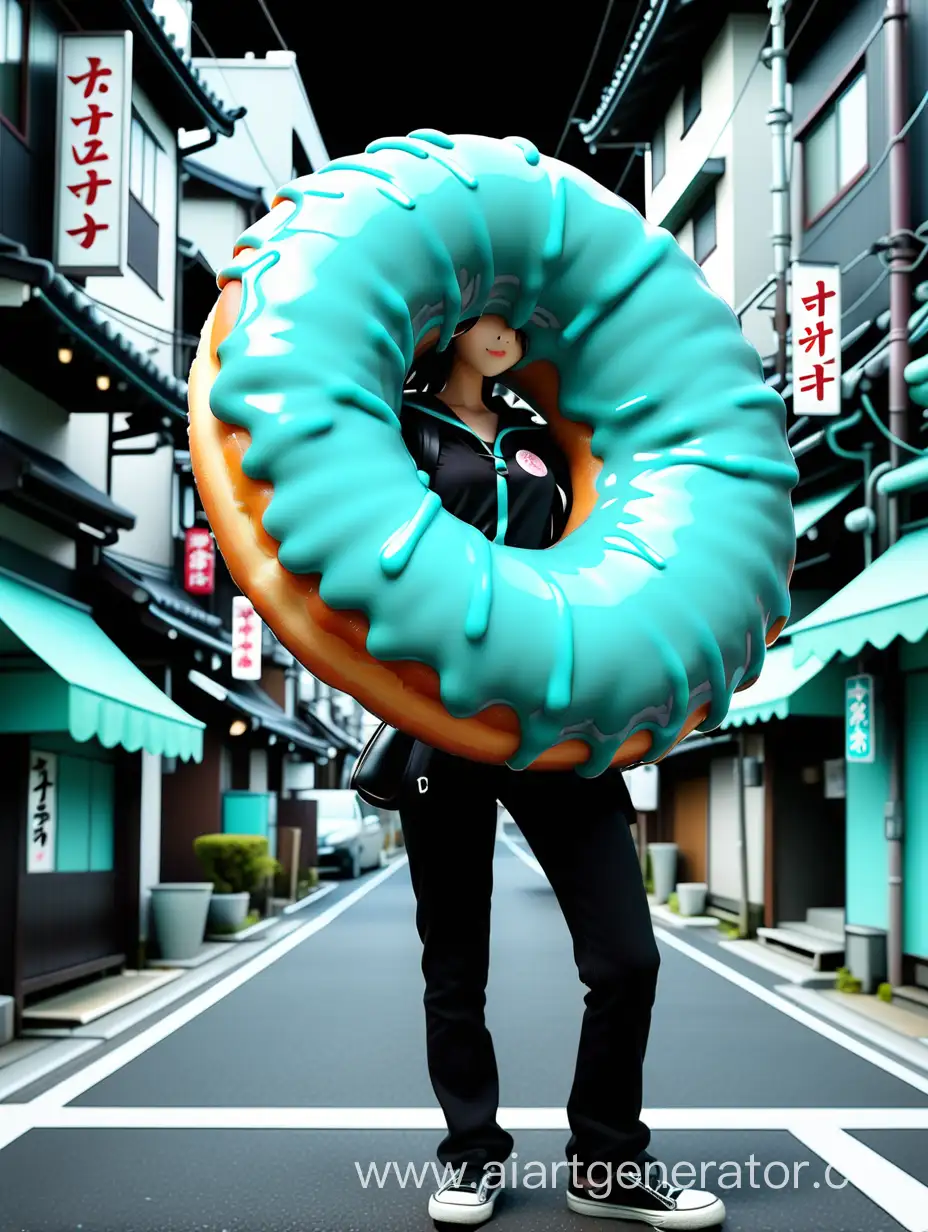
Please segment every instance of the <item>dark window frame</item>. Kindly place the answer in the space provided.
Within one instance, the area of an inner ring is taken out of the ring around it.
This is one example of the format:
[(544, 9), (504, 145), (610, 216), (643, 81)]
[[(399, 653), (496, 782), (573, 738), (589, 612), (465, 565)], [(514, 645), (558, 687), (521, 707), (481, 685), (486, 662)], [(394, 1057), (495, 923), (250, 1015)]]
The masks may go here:
[(702, 66), (700, 62), (684, 83), (682, 97), (683, 127), (682, 125), (681, 139), (686, 136), (699, 116), (702, 112), (702, 85), (703, 79)]
[[(700, 267), (716, 250), (718, 246), (717, 197), (715, 185), (703, 196), (692, 216), (693, 240), (693, 247), (694, 259)], [(699, 222), (711, 213), (712, 219), (712, 243), (700, 256), (697, 242), (698, 232), (697, 227)]]
[(23, 21), (22, 44), (22, 58), (20, 66), (19, 101), (21, 127), (0, 111), (0, 124), (7, 129), (25, 145), (29, 145), (30, 114), (29, 101), (31, 28), (32, 22), (32, 0), (5, 0), (0, 6), (0, 13), (5, 17), (7, 4), (19, 2), (22, 12)]
[(835, 117), (837, 147), (840, 158), (840, 134), (837, 112), (841, 100), (862, 77), (868, 100), (867, 115), (869, 121), (870, 82), (865, 55), (856, 58), (840, 75), (818, 105), (806, 119), (794, 136), (794, 142), (799, 146), (801, 153), (800, 171), (803, 230), (809, 230), (835, 207), (870, 170), (870, 156), (869, 125), (865, 134), (867, 149), (866, 157), (863, 165), (847, 182), (839, 186), (835, 194), (811, 216), (808, 211), (808, 165), (807, 142), (831, 116)]
[[(656, 129), (650, 145), (651, 153), (651, 187), (652, 191), (659, 185), (666, 175), (666, 143), (665, 122), (661, 121), (660, 126)], [(656, 167), (659, 162), (660, 173), (656, 175)], [(659, 160), (655, 156), (655, 151), (660, 150)]]
[[(130, 129), (129, 186), (127, 264), (155, 294), (159, 295), (160, 224), (143, 199), (133, 190), (132, 134)], [(155, 150), (154, 181), (152, 203), (156, 202), (159, 177), (158, 156), (164, 154), (164, 149), (134, 105), (131, 109), (130, 126), (138, 125), (143, 135), (143, 140), (151, 143)], [(141, 242), (145, 251), (153, 242), (154, 254), (153, 268), (149, 268), (145, 261), (139, 259), (139, 250), (133, 243), (134, 238), (136, 245)], [(141, 192), (145, 195), (145, 148), (143, 143), (141, 154)], [(140, 224), (146, 230), (140, 235)]]

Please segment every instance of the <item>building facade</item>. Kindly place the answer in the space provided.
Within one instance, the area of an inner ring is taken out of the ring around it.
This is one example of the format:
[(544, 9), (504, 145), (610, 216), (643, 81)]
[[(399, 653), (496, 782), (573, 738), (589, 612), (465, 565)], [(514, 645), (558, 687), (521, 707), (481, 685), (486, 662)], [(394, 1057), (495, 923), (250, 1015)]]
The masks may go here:
[[(890, 287), (895, 279), (903, 321), (897, 332), (912, 359), (923, 353), (928, 327), (928, 287), (921, 272), (928, 226), (928, 196), (922, 162), (928, 70), (928, 5), (913, 0), (896, 41), (882, 0), (864, 0), (842, 7), (790, 4), (783, 33), (788, 84), (781, 100), (773, 96), (768, 5), (697, 3), (652, 4), (594, 115), (580, 125), (587, 141), (647, 141), (647, 217), (672, 231), (735, 310), (787, 405), (787, 427), (801, 476), (793, 497), (797, 536), (791, 619), (756, 685), (735, 696), (723, 728), (686, 739), (661, 765), (661, 810), (651, 835), (679, 843), (682, 879), (706, 881), (715, 913), (749, 921), (769, 941), (833, 967), (844, 959), (847, 930), (874, 930), (887, 938), (887, 975), (897, 987), (928, 984), (928, 804), (925, 793), (925, 634), (928, 629), (928, 517), (921, 455), (928, 445), (925, 421), (891, 382)], [(777, 108), (785, 112), (791, 270), (821, 265), (841, 300), (833, 352), (840, 393), (827, 416), (809, 404), (808, 363), (798, 320), (784, 340), (798, 372), (778, 373), (772, 239), (775, 162), (770, 121)], [(905, 252), (907, 286), (889, 267), (895, 251)], [(892, 162), (908, 147), (908, 178), (892, 173)], [(742, 837), (748, 852), (746, 880), (739, 856)], [(907, 143), (892, 141), (905, 120)]]

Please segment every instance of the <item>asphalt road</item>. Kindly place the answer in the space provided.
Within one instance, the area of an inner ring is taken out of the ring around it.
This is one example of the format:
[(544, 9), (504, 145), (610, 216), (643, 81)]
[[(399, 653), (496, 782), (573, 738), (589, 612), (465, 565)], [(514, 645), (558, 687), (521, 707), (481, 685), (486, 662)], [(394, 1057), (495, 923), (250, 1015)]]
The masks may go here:
[[(425, 1066), (420, 959), (408, 870), (402, 861), (327, 896), (300, 916), (302, 923), (242, 967), (128, 1039), (118, 1039), (90, 1062), (0, 1104), (0, 1232), (423, 1232), (434, 1227), (426, 1212), (434, 1150), (443, 1130)], [(726, 1198), (728, 1232), (928, 1232), (928, 1072), (911, 1069), (778, 996), (770, 979), (732, 963), (709, 941), (659, 933), (663, 962), (646, 1075), (647, 1117), (654, 1131), (652, 1149), (668, 1166), (687, 1165)], [(515, 1232), (556, 1232), (624, 1226), (570, 1214), (564, 1204), (563, 1149), (568, 1133), (563, 1107), (572, 1074), (583, 999), (566, 928), (550, 890), (518, 839), (497, 844), (492, 963), (487, 1010), (501, 1072), (501, 1119), (515, 1133), (516, 1152), (493, 1226)]]

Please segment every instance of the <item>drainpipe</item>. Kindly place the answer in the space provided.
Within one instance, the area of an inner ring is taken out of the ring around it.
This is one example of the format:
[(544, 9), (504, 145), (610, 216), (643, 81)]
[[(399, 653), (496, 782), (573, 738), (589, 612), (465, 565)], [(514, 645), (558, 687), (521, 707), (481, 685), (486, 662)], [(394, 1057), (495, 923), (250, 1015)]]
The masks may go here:
[(739, 928), (741, 937), (746, 940), (750, 935), (749, 878), (744, 770), (745, 746), (744, 734), (739, 730), (737, 738), (736, 769), (736, 783), (738, 814), (738, 838), (740, 873), (740, 888), (741, 892)]
[(769, 0), (771, 43), (763, 55), (772, 75), (772, 101), (765, 120), (772, 134), (772, 172), (771, 193), (773, 204), (773, 230), (772, 234), (775, 286), (774, 326), (777, 336), (777, 372), (781, 390), (785, 389), (787, 368), (787, 274), (791, 250), (790, 195), (788, 169), (787, 129), (792, 117), (787, 107), (787, 53), (785, 45), (785, 0)]
[[(892, 145), (889, 157), (890, 225), (888, 266), (890, 274), (889, 387), (889, 431), (902, 442), (908, 439), (909, 403), (904, 373), (910, 354), (908, 327), (910, 296), (910, 256), (906, 236), (910, 228), (910, 194), (908, 141), (897, 137), (905, 125), (908, 106), (906, 44), (908, 33), (908, 0), (887, 0), (884, 13), (887, 107)], [(898, 987), (903, 981), (904, 874), (903, 853), (903, 693), (897, 652), (887, 665), (891, 679), (886, 683), (887, 721), (891, 739), (889, 789), (885, 812), (888, 855), (889, 903), (888, 976), (891, 984)], [(899, 498), (892, 498), (888, 501), (890, 546), (899, 538)], [(890, 460), (894, 469), (902, 463), (900, 446), (890, 441)]]

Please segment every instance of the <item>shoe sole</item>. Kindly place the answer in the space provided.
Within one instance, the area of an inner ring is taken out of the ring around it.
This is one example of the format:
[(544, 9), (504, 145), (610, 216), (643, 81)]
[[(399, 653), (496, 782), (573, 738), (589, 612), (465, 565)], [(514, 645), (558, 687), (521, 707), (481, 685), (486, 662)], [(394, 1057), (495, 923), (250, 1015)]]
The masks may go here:
[(474, 1226), (485, 1222), (492, 1218), (498, 1196), (498, 1192), (485, 1204), (478, 1206), (454, 1205), (436, 1200), (434, 1195), (430, 1196), (428, 1211), (430, 1218), (440, 1223)]
[(710, 1205), (698, 1210), (687, 1211), (647, 1212), (639, 1208), (618, 1206), (601, 1200), (581, 1198), (567, 1192), (567, 1204), (570, 1210), (580, 1214), (606, 1219), (616, 1219), (644, 1223), (654, 1228), (692, 1232), (718, 1226), (724, 1221), (726, 1214), (724, 1204), (718, 1198)]

